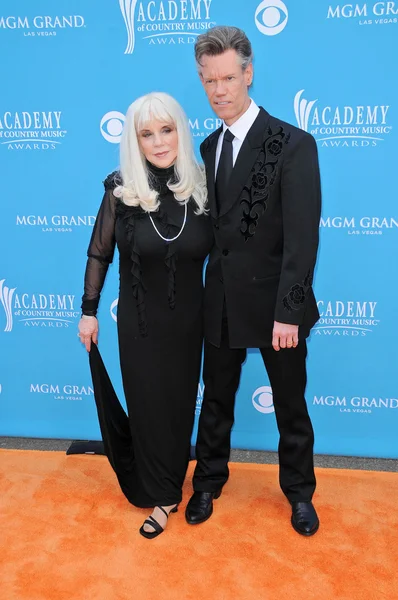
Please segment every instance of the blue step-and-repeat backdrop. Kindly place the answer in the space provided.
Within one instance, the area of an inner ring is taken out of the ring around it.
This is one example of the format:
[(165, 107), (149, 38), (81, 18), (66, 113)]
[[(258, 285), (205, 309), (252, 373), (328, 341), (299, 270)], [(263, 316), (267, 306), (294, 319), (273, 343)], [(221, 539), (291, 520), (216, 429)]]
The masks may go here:
[[(315, 286), (321, 317), (312, 334), (309, 346), (307, 399), (316, 434), (316, 452), (398, 458), (398, 383), (397, 379), (398, 313), (398, 214), (397, 205), (398, 85), (396, 59), (398, 55), (398, 1), (372, 1), (349, 4), (319, 0), (33, 0), (2, 0), (0, 10), (0, 46), (2, 61), (0, 109), (1, 218), (0, 223), (0, 435), (92, 439), (100, 437), (86, 353), (77, 336), (87, 246), (103, 192), (102, 179), (118, 166), (119, 142), (127, 106), (139, 96), (157, 89), (174, 95), (187, 111), (197, 151), (201, 141), (220, 124), (207, 102), (194, 66), (193, 45), (198, 34), (217, 24), (236, 25), (244, 29), (253, 43), (255, 58), (254, 100), (273, 114), (312, 133), (318, 142), (323, 188), (323, 212), (320, 227), (321, 239)], [(276, 449), (278, 440), (271, 389), (258, 351), (249, 350), (237, 399), (233, 446), (251, 449)], [(100, 349), (121, 399), (122, 391), (119, 369), (115, 317), (118, 288), (118, 258), (109, 271), (100, 307)], [(203, 384), (198, 385), (197, 413), (202, 403)]]

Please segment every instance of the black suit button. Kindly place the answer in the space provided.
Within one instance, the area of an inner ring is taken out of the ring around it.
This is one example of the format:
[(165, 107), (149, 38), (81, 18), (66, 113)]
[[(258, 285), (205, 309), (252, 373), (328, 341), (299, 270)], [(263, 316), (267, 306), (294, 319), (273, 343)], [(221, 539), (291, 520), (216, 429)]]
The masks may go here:
[(219, 225), (217, 224), (215, 224), (214, 227), (216, 230), (219, 230)]
[(229, 250), (225, 249), (222, 251), (223, 256), (227, 256), (229, 254)]

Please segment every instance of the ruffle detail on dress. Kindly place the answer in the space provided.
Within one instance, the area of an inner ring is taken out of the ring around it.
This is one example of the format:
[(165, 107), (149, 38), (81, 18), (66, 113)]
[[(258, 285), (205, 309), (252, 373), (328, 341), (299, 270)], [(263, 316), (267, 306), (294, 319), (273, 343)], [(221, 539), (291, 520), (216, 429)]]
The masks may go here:
[(168, 243), (167, 254), (165, 258), (165, 264), (168, 271), (168, 300), (170, 309), (174, 309), (176, 304), (176, 267), (177, 257), (175, 245), (174, 243)]
[(139, 332), (142, 337), (148, 336), (148, 329), (145, 300), (146, 287), (142, 280), (142, 276), (140, 255), (136, 241), (135, 232), (135, 224), (137, 218), (145, 217), (146, 213), (139, 207), (132, 207), (125, 205), (120, 200), (116, 205), (116, 213), (122, 218), (125, 223), (127, 240), (131, 248), (131, 253), (130, 257), (132, 262), (131, 272), (133, 279), (132, 287), (137, 309)]
[(119, 171), (114, 171), (106, 177), (106, 178), (103, 182), (105, 190), (112, 190), (116, 188), (117, 186), (122, 185), (122, 180), (121, 175)]
[[(170, 309), (174, 309), (176, 304), (176, 265), (177, 259), (176, 246), (175, 242), (167, 242), (167, 252), (164, 261), (166, 267), (168, 271), (168, 301)], [(170, 222), (166, 213), (165, 213), (160, 206), (157, 212), (157, 216), (159, 223), (163, 228), (163, 235), (167, 238), (173, 238), (176, 234), (177, 227), (174, 222)]]
[(132, 264), (131, 273), (133, 277), (133, 295), (136, 301), (138, 317), (139, 332), (142, 337), (146, 337), (148, 334), (148, 329), (146, 312), (145, 299), (146, 287), (142, 281), (142, 277), (140, 257), (136, 243), (134, 243), (131, 254), (131, 258)]
[[(139, 331), (141, 336), (146, 337), (148, 334), (148, 329), (145, 300), (146, 287), (142, 280), (140, 253), (134, 236), (136, 221), (144, 218), (149, 219), (149, 214), (139, 206), (129, 206), (125, 204), (119, 199), (116, 200), (116, 215), (122, 219), (125, 225), (128, 244), (131, 248), (131, 254), (130, 256), (132, 263), (131, 273), (133, 277), (133, 294), (136, 301), (138, 316)], [(178, 256), (176, 250), (176, 245), (174, 242), (166, 243), (167, 250), (164, 263), (168, 272), (168, 302), (170, 309), (174, 309), (176, 305), (176, 272)], [(165, 238), (173, 238), (178, 232), (180, 226), (170, 219), (170, 218), (160, 205), (158, 210), (151, 213), (151, 217), (153, 218)], [(164, 173), (164, 179), (161, 184), (165, 186), (166, 176)], [(168, 176), (173, 173), (169, 172)]]
[(115, 209), (116, 215), (120, 217), (122, 220), (129, 221), (130, 219), (145, 218), (147, 217), (147, 213), (139, 206), (131, 206), (124, 203), (121, 199), (117, 198), (116, 200)]

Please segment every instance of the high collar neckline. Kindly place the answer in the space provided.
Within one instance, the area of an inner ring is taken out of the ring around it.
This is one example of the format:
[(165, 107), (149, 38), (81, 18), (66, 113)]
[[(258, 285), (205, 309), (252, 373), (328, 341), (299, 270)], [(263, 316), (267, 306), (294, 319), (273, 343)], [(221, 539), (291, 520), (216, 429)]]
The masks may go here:
[(165, 168), (161, 168), (154, 165), (150, 162), (146, 160), (147, 167), (150, 174), (154, 184), (163, 188), (167, 188), (167, 183), (171, 180), (175, 180), (175, 173), (174, 164), (169, 167)]

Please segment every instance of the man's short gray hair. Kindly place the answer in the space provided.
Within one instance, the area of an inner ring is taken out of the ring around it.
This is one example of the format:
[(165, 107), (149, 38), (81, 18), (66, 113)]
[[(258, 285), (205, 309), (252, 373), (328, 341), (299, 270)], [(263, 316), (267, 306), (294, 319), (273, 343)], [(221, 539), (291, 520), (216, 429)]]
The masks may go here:
[(244, 71), (253, 60), (252, 46), (244, 31), (236, 27), (224, 26), (218, 26), (210, 29), (205, 33), (198, 36), (195, 46), (195, 59), (199, 68), (201, 65), (201, 60), (205, 55), (214, 56), (222, 54), (231, 49), (236, 51), (240, 59), (243, 71)]

